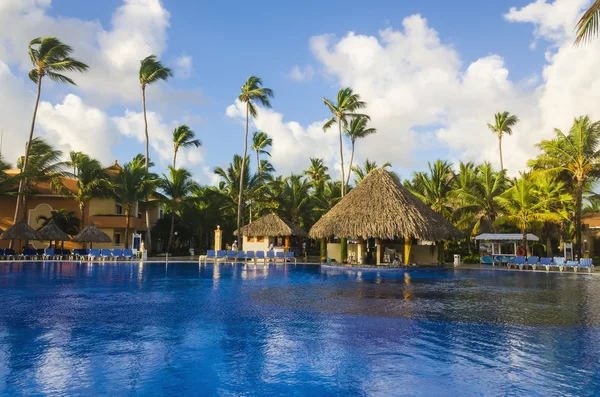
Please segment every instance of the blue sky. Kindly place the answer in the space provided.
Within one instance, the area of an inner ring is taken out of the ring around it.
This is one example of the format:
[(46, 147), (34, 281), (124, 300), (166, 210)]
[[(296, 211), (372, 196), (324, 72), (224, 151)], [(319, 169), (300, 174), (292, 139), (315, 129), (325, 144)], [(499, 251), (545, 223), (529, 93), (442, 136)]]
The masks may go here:
[[(507, 91), (511, 97), (497, 106), (513, 106), (515, 112), (531, 103), (531, 112), (544, 113), (540, 96), (546, 90), (543, 69), (553, 64), (546, 57), (547, 52), (553, 54), (568, 41), (549, 34), (535, 34), (547, 24), (551, 32), (567, 30), (569, 21), (556, 23), (551, 17), (568, 6), (566, 0), (550, 1), (505, 0), (483, 3), (475, 0), (455, 2), (362, 1), (296, 2), (283, 5), (281, 1), (236, 2), (202, 2), (182, 0), (164, 0), (159, 4), (169, 13), (165, 43), (159, 49), (162, 61), (173, 68), (180, 56), (192, 57), (192, 66), (188, 78), (174, 77), (166, 85), (183, 93), (193, 93), (195, 99), (167, 100), (151, 89), (148, 94), (148, 107), (159, 114), (163, 123), (169, 127), (178, 122), (188, 122), (204, 143), (203, 160), (185, 164), (194, 170), (201, 181), (208, 182), (207, 170), (227, 164), (233, 155), (242, 151), (243, 129), (239, 119), (226, 114), (227, 107), (233, 104), (245, 79), (252, 74), (260, 76), (268, 87), (274, 89), (273, 111), (280, 115), (283, 123), (296, 122), (308, 131), (311, 124), (327, 118), (328, 114), (321, 97), (333, 97), (348, 80), (360, 86), (361, 77), (319, 58), (310, 43), (311, 37), (334, 34), (331, 46), (341, 42), (351, 32), (378, 40), (385, 47), (379, 32), (388, 28), (396, 32), (405, 32), (404, 19), (418, 13), (426, 22), (426, 28), (438, 33), (440, 50), (453, 52), (447, 59), (457, 58), (459, 64), (448, 71), (457, 75), (455, 81), (462, 84), (469, 66), (479, 61), (496, 61), (489, 76), (481, 76), (487, 69), (478, 72), (482, 86), (493, 80), (498, 93), (465, 99), (465, 103), (490, 102), (489, 110)], [(491, 137), (488, 152), (479, 155), (478, 150), (445, 135), (441, 128), (451, 133), (464, 127), (452, 121), (453, 93), (449, 93), (449, 99), (436, 105), (438, 116), (398, 126), (398, 153), (381, 154), (381, 162), (391, 160), (404, 177), (437, 157), (445, 157), (451, 160), (490, 160), (496, 145)], [(124, 4), (122, 0), (106, 0), (99, 2), (84, 2), (77, 0), (55, 0), (49, 5), (38, 6), (49, 20), (98, 21), (104, 31), (110, 31), (115, 11)], [(55, 106), (61, 103), (67, 93), (74, 93), (88, 105), (105, 112), (108, 117), (123, 117), (125, 111), (139, 112), (142, 106), (133, 98), (126, 100), (98, 101), (88, 89), (50, 86), (44, 91), (43, 98)], [(136, 138), (121, 132), (108, 138), (112, 157), (125, 161), (144, 148)], [(365, 154), (357, 147), (358, 160), (367, 157), (377, 160), (377, 146), (389, 147), (390, 131), (372, 137)], [(310, 80), (298, 81), (290, 78), (290, 70), (296, 65), (301, 69), (309, 67), (315, 71)], [(0, 52), (0, 61), (4, 61), (17, 78), (25, 79), (25, 68)], [(388, 117), (374, 121), (381, 130), (393, 130), (396, 119)], [(475, 118), (481, 131), (485, 131), (485, 120), (492, 121), (492, 110)], [(400, 65), (413, 62), (409, 56), (392, 55), (385, 58)], [(532, 129), (552, 130), (538, 125), (541, 116), (536, 114), (536, 120), (524, 121)], [(401, 88), (423, 74), (416, 74), (397, 81)], [(414, 98), (427, 94), (407, 86), (406, 90)], [(402, 153), (402, 139), (411, 141), (409, 153)], [(572, 14), (577, 15), (585, 0), (576, 0)], [(368, 98), (385, 98), (389, 93), (375, 92)], [(78, 45), (77, 37), (62, 37), (64, 41)], [(509, 21), (506, 15), (515, 7), (515, 20)], [(431, 69), (436, 73), (445, 67), (443, 61)], [(462, 86), (456, 97), (469, 98)], [(415, 109), (428, 104), (415, 99)], [(513, 163), (516, 170), (524, 162), (517, 159)], [(299, 172), (305, 164), (298, 162), (295, 170)], [(313, 155), (310, 150), (303, 149), (306, 158)], [(289, 172), (291, 162), (281, 167)], [(506, 70), (508, 77), (496, 78)], [(159, 163), (159, 169), (167, 165), (166, 160)], [(443, 84), (431, 90), (445, 90)], [(530, 145), (527, 140), (514, 146)], [(418, 70), (426, 69), (427, 65), (419, 64)], [(294, 151), (294, 146), (280, 149)], [(410, 129), (412, 135), (402, 135)], [(336, 158), (331, 158), (332, 169)], [(379, 70), (373, 67), (375, 77)]]

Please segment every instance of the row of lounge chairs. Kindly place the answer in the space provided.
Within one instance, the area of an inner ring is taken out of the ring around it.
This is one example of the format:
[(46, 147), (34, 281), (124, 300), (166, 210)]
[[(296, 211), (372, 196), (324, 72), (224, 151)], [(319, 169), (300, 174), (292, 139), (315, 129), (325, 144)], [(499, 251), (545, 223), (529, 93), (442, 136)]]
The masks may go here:
[(206, 255), (204, 258), (204, 265), (210, 260), (214, 262), (221, 260), (227, 263), (245, 263), (248, 261), (252, 261), (256, 263), (261, 260), (265, 265), (268, 261), (272, 261), (276, 262), (280, 260), (284, 262), (293, 260), (296, 264), (296, 259), (293, 251), (283, 252), (265, 251), (249, 251), (217, 250), (219, 251), (212, 250), (208, 250)]
[(116, 259), (130, 260), (134, 258), (133, 250), (129, 249), (80, 249), (70, 250), (50, 248), (40, 249), (25, 248), (21, 253), (17, 253), (12, 249), (0, 249), (0, 259), (11, 260), (87, 260), (92, 261), (96, 259), (101, 260)]
[(493, 257), (489, 256), (487, 257), (482, 257), (482, 263), (496, 265), (505, 265), (509, 268), (512, 267), (522, 269), (529, 267), (533, 270), (537, 270), (537, 267), (544, 268), (548, 271), (553, 268), (556, 268), (560, 271), (571, 269), (575, 272), (582, 270), (586, 270), (590, 273), (594, 271), (594, 266), (591, 258), (583, 258), (578, 261), (566, 261), (564, 257), (553, 257), (555, 258), (532, 256), (527, 257), (523, 256), (499, 256)]

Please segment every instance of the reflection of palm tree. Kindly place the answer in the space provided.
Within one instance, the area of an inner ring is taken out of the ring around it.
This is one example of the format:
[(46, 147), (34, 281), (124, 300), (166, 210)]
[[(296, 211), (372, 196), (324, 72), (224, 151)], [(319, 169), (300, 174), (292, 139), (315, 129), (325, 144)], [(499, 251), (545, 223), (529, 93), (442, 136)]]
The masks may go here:
[[(34, 132), (36, 118), (41, 92), (42, 82), (44, 75), (56, 82), (75, 85), (74, 81), (61, 73), (71, 71), (85, 72), (88, 68), (87, 65), (71, 57), (72, 48), (54, 37), (39, 37), (32, 40), (29, 44), (29, 55), (34, 68), (29, 73), (29, 77), (33, 82), (37, 84), (37, 93), (29, 136), (21, 168), (23, 173), (28, 173), (29, 169), (29, 159)], [(26, 178), (22, 178), (19, 184), (17, 200), (15, 210), (14, 223), (18, 221), (21, 205), (22, 194), (24, 190), (24, 186), (27, 182)]]

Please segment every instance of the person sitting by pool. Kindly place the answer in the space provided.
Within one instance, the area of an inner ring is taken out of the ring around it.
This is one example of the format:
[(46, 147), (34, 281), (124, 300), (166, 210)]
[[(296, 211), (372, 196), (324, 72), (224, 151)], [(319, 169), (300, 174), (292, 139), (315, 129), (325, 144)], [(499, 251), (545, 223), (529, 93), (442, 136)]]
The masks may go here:
[(232, 250), (234, 251), (238, 251), (238, 247), (237, 240), (234, 240), (234, 241), (232, 245)]

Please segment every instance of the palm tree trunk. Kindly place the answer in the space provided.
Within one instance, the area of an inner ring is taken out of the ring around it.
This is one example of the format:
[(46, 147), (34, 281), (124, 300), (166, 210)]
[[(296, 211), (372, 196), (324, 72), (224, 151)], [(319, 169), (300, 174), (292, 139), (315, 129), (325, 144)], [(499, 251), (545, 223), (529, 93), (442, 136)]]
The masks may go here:
[(352, 166), (355, 149), (355, 143), (356, 142), (352, 141), (352, 146), (351, 157), (348, 172), (346, 183), (346, 186), (349, 186), (349, 181), (352, 169)]
[[(82, 201), (79, 205), (79, 206), (81, 213), (81, 231), (85, 226), (85, 202)], [(87, 243), (84, 242), (83, 245), (84, 250), (87, 246)]]
[(125, 213), (126, 219), (125, 238), (125, 248), (128, 249), (129, 247), (129, 240), (128, 242), (129, 235), (129, 231), (130, 215), (130, 211), (127, 209)]
[(525, 251), (525, 255), (527, 256), (528, 255), (527, 242), (527, 232), (526, 225), (524, 222), (522, 225), (522, 245)]
[(239, 190), (238, 204), (237, 219), (237, 225), (238, 249), (242, 250), (243, 238), (241, 232), (241, 215), (242, 207), (243, 185), (245, 165), (245, 162), (247, 154), (247, 145), (249, 122), (249, 102), (247, 102), (246, 111), (246, 123), (245, 127), (244, 148), (244, 154), (242, 159), (240, 175)]
[(257, 148), (256, 152), (257, 166), (257, 172), (260, 177), (261, 174), (260, 162), (259, 157), (259, 151)]
[(502, 136), (500, 135), (498, 136), (499, 142), (499, 149), (500, 159), (501, 171), (504, 170), (503, 162), (502, 147)]
[(575, 251), (580, 259), (582, 258), (582, 218), (581, 220), (582, 204), (583, 180), (579, 179), (577, 180), (576, 201), (575, 216), (576, 238), (576, 247)]
[(171, 219), (170, 232), (168, 244), (167, 248), (167, 252), (169, 253), (171, 249), (173, 240), (174, 232), (175, 219), (175, 215), (173, 211), (171, 214)]
[(341, 197), (343, 198), (345, 195), (345, 183), (344, 185), (345, 175), (344, 163), (343, 154), (343, 145), (342, 134), (341, 119), (338, 119), (339, 139), (340, 148), (341, 170), (342, 175), (341, 180)]
[(546, 238), (546, 246), (547, 257), (552, 257), (553, 255), (552, 248), (551, 243), (552, 245), (552, 240), (549, 234), (548, 234)]
[[(145, 136), (146, 140), (145, 149), (146, 153), (145, 164), (145, 168), (147, 174), (149, 170), (149, 144), (148, 125), (147, 120), (146, 107), (145, 86), (142, 86), (143, 108), (144, 119), (145, 127)], [(148, 194), (146, 194), (146, 203), (145, 214), (147, 231), (145, 235), (145, 246), (147, 251), (151, 251), (151, 230), (149, 210), (149, 205)]]
[(174, 169), (176, 169), (176, 161), (177, 153), (178, 149), (176, 145), (174, 148), (173, 168)]
[[(38, 77), (37, 92), (36, 100), (33, 113), (29, 137), (26, 146), (22, 173), (23, 171), (24, 175), (27, 171), (29, 159), (29, 155), (31, 143), (33, 138), (34, 131), (36, 118), (40, 99), (41, 91), (42, 76), (40, 74)], [(26, 183), (26, 178), (20, 179), (17, 198), (14, 217), (13, 224), (19, 220), (23, 190)]]

